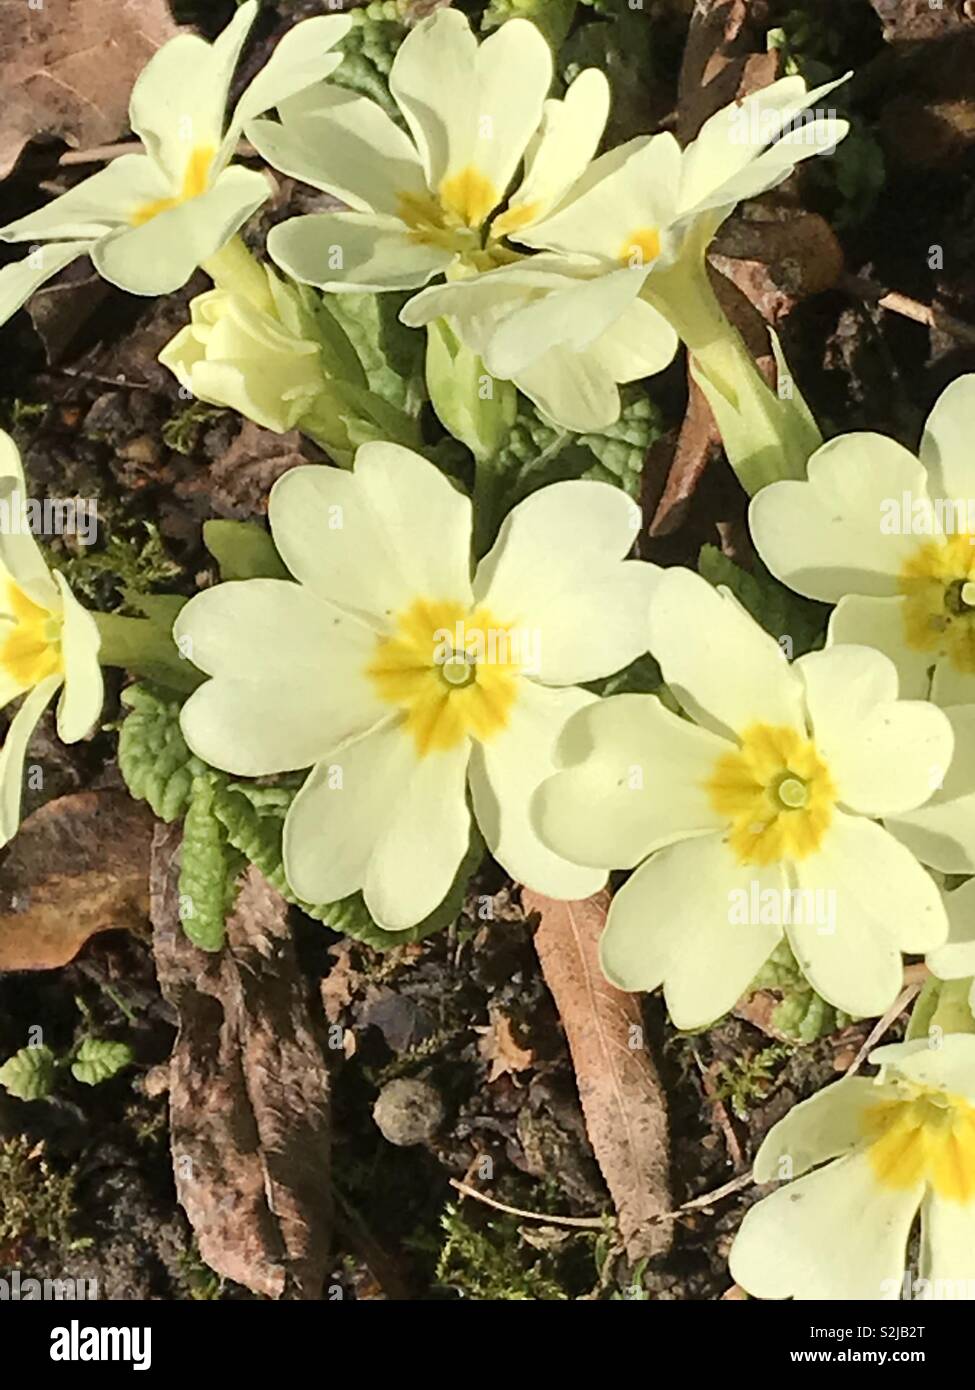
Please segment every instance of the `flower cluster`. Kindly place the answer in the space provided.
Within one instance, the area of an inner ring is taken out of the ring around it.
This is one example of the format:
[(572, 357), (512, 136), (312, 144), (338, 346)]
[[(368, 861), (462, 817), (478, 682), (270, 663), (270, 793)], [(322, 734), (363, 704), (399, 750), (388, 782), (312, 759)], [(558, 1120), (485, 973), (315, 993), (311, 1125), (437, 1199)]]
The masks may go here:
[[(106, 280), (138, 295), (170, 294), (202, 268), (214, 286), (191, 300), (189, 321), (159, 355), (187, 395), (234, 410), (272, 431), (301, 430), (331, 458), (286, 471), (267, 497), (269, 532), (245, 527), (248, 558), (188, 600), (146, 606), (144, 618), (86, 613), (23, 525), (0, 534), (0, 697), (21, 700), (0, 753), (0, 844), (16, 832), (29, 737), (58, 690), (57, 734), (74, 742), (99, 720), (103, 664), (154, 677), (179, 699), (181, 738), (210, 775), (282, 779), (281, 864), (292, 900), (331, 906), (361, 893), (373, 927), (399, 934), (427, 923), (461, 882), (472, 846), (483, 844), (513, 880), (548, 898), (584, 899), (621, 871), (600, 946), (604, 975), (624, 991), (662, 991), (676, 1028), (703, 1029), (730, 1010), (786, 945), (809, 991), (856, 1018), (884, 1016), (904, 989), (904, 956), (925, 956), (930, 974), (905, 1044), (874, 1051), (875, 1079), (848, 1077), (794, 1108), (761, 1145), (754, 1177), (787, 1182), (748, 1211), (731, 1255), (735, 1278), (756, 1297), (898, 1298), (911, 1227), (921, 1211), (921, 1282), (975, 1287), (975, 470), (969, 451), (975, 376), (954, 382), (933, 409), (917, 456), (879, 434), (846, 434), (825, 444), (803, 399), (772, 392), (720, 308), (707, 275), (707, 246), (737, 203), (779, 185), (802, 160), (834, 150), (848, 123), (818, 103), (835, 89), (787, 77), (712, 116), (684, 148), (666, 131), (600, 152), (611, 101), (606, 76), (587, 68), (553, 98), (553, 52), (532, 22), (511, 18), (482, 43), (460, 12), (442, 8), (410, 29), (389, 71), (390, 109), (333, 81), (351, 19), (337, 14), (295, 24), (227, 116), (229, 87), (258, 3), (246, 0), (214, 44), (184, 33), (157, 52), (133, 88), (129, 121), (145, 152), (124, 155), (42, 208), (0, 229), (0, 238), (40, 245), (0, 274), (0, 319), (10, 316), (50, 275), (85, 253)], [(620, 387), (662, 371), (683, 341), (750, 502), (751, 539), (779, 584), (834, 606), (823, 644), (794, 659), (730, 593), (685, 567), (658, 568), (638, 555), (642, 510), (624, 490), (569, 463), (553, 482), (535, 457), (510, 496), (500, 464), (524, 395), (555, 433), (600, 431), (620, 417)], [(398, 331), (425, 329), (425, 396), (391, 390), (337, 306), (401, 291)], [(263, 265), (237, 235), (270, 194), (267, 175), (234, 160), (243, 134), (264, 162), (332, 200), (272, 227)], [(12, 440), (0, 434), (0, 501), (23, 495), (24, 475)], [(628, 668), (651, 657), (661, 676), (646, 692), (627, 687)], [(944, 892), (943, 874), (973, 876)]]

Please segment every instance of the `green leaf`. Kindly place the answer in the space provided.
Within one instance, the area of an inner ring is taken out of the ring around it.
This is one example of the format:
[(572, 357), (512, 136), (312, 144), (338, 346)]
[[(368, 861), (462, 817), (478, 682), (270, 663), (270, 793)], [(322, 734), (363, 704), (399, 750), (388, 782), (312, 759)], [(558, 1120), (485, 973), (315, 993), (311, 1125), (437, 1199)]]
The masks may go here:
[(522, 18), (530, 20), (540, 31), (555, 53), (568, 35), (577, 6), (577, 0), (489, 0), (481, 19), (481, 31), (492, 31), (511, 18)]
[(216, 519), (203, 523), (203, 544), (218, 563), (221, 581), (243, 580), (258, 577), (289, 579), (289, 574), (267, 529), (261, 523)]
[(225, 937), (225, 921), (236, 895), (236, 881), (245, 861), (242, 854), (228, 848), (226, 830), (214, 811), (222, 780), (218, 774), (207, 772), (194, 777), (184, 822), (179, 875), (180, 919), (187, 938), (203, 951), (215, 952), (222, 948)]
[(613, 483), (637, 497), (646, 452), (663, 430), (661, 416), (649, 398), (637, 388), (623, 388), (621, 418), (603, 432), (576, 436), (545, 421), (527, 399), (520, 402), (519, 412), (505, 445), (491, 465), (494, 471), (503, 477), (509, 507), (542, 486), (572, 478), (586, 478)]
[(138, 684), (125, 688), (120, 702), (130, 710), (121, 726), (118, 747), (119, 768), (130, 792), (136, 799), (147, 801), (156, 816), (166, 822), (172, 822), (184, 814), (188, 805), (194, 778), (205, 772), (205, 765), (189, 751), (179, 728), (179, 702), (147, 684)]
[(31, 1101), (46, 1098), (51, 1092), (56, 1075), (57, 1059), (51, 1049), (45, 1045), (35, 1047), (25, 1047), (12, 1056), (0, 1069), (0, 1083), (10, 1095), (22, 1100)]
[(71, 1067), (71, 1073), (76, 1080), (87, 1085), (95, 1085), (112, 1078), (133, 1061), (134, 1055), (131, 1047), (127, 1043), (85, 1038), (81, 1044)]
[(776, 1030), (792, 1040), (808, 1044), (848, 1026), (852, 1017), (835, 1009), (817, 994), (803, 975), (788, 942), (783, 939), (765, 963), (752, 983), (750, 991), (769, 990), (783, 994), (783, 999), (772, 1015), (771, 1023)]
[(293, 895), (284, 875), (281, 849), (283, 822), (295, 790), (280, 787), (270, 788), (234, 783), (219, 791), (215, 803), (215, 813), (224, 826), (228, 842), (258, 868), (271, 885), (288, 901), (296, 905), (309, 916), (324, 923), (337, 932), (353, 937), (378, 950), (386, 950), (414, 942), (445, 928), (460, 915), (469, 880), (484, 857), (485, 847), (475, 827), (468, 852), (445, 899), (429, 917), (411, 929), (400, 932), (386, 932), (374, 922), (359, 893), (331, 904), (311, 904)]
[(791, 660), (823, 645), (829, 606), (800, 597), (778, 582), (758, 560), (753, 571), (744, 570), (714, 546), (706, 545), (700, 550), (699, 567), (700, 574), (715, 586), (726, 586), (759, 624), (782, 645)]
[(932, 976), (926, 982), (914, 1005), (906, 1036), (907, 1041), (937, 1037), (937, 1032), (950, 1033), (975, 1033), (975, 1015), (972, 1010), (975, 1003), (975, 982), (970, 978), (943, 981)]
[(364, 371), (370, 392), (410, 415), (416, 415), (425, 399), (424, 364), (425, 335), (410, 329), (399, 322), (398, 314), (409, 295), (392, 293), (379, 294), (352, 293), (324, 296), (322, 309), (331, 314), (350, 340)]
[(382, 106), (393, 120), (402, 125), (402, 115), (389, 93), (388, 77), (396, 51), (407, 32), (404, 13), (405, 7), (388, 0), (385, 4), (381, 1), (348, 11), (354, 26), (342, 42), (343, 61), (331, 77), (331, 81), (369, 98)]

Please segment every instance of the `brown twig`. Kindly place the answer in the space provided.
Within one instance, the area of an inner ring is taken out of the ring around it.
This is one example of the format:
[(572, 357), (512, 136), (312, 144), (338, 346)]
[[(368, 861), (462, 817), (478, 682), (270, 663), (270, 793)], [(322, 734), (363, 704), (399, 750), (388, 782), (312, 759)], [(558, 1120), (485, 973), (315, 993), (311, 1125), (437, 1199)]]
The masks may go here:
[(922, 986), (920, 982), (912, 981), (906, 985), (897, 998), (884, 1015), (874, 1026), (846, 1073), (847, 1077), (855, 1075), (874, 1047), (915, 997), (920, 993)]
[(906, 318), (930, 328), (936, 328), (969, 345), (975, 346), (975, 326), (962, 321), (934, 306), (927, 305), (900, 292), (888, 290), (878, 283), (864, 277), (844, 275), (839, 285), (849, 293), (865, 301), (877, 304), (880, 308)]
[[(145, 152), (141, 142), (136, 140), (103, 145), (81, 150), (69, 150), (61, 155), (58, 162), (60, 166), (65, 167), (95, 163), (109, 162), (125, 154)], [(253, 157), (258, 153), (247, 141), (240, 141), (236, 153), (243, 157)]]
[[(507, 1214), (549, 1225), (559, 1225), (585, 1229), (604, 1229), (607, 1218), (599, 1217), (573, 1218), (533, 1212), (505, 1204), (459, 1180), (450, 1179), (448, 1184), (464, 1196), (472, 1198)], [(754, 1181), (752, 1173), (748, 1172), (737, 1176), (718, 1188), (689, 1200), (674, 1210), (649, 1219), (652, 1223), (663, 1223), (675, 1221), (692, 1212), (708, 1208), (723, 1199), (751, 1185)]]

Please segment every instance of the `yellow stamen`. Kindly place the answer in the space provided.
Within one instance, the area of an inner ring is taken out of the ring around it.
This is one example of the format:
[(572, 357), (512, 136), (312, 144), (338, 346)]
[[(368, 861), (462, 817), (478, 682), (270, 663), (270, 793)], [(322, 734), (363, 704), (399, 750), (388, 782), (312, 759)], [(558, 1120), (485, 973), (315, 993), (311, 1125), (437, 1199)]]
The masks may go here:
[(868, 1154), (875, 1175), (883, 1186), (893, 1189), (908, 1189), (925, 1180), (940, 1197), (965, 1204), (975, 1200), (975, 1108), (965, 1098), (942, 1091), (903, 1083), (904, 1097), (884, 1100), (866, 1109), (862, 1123), (870, 1142)]
[(491, 225), (490, 232), (491, 239), (495, 240), (508, 236), (530, 224), (537, 216), (539, 205), (537, 201), (511, 207), (494, 219)]
[(439, 191), (439, 201), (448, 214), (452, 215), (469, 228), (479, 228), (498, 203), (500, 195), (491, 182), (472, 164), (442, 180)]
[(131, 214), (130, 221), (135, 226), (143, 225), (161, 213), (169, 210), (206, 192), (209, 186), (209, 174), (215, 152), (211, 146), (199, 146), (193, 150), (188, 160), (180, 193), (172, 197), (155, 200), (143, 205)]
[(454, 748), (467, 737), (487, 741), (506, 727), (516, 695), (519, 666), (514, 657), (514, 643), (510, 629), (499, 624), (482, 608), (469, 613), (462, 604), (448, 600), (418, 599), (397, 617), (395, 635), (380, 639), (367, 671), (380, 697), (404, 711), (404, 727), (413, 738), (419, 756)]
[(623, 263), (632, 266), (649, 265), (659, 257), (661, 249), (661, 242), (658, 230), (652, 227), (645, 227), (632, 232), (623, 244), (619, 254), (619, 260)]
[(975, 675), (975, 606), (970, 601), (975, 595), (970, 587), (975, 578), (975, 536), (960, 533), (924, 542), (903, 566), (899, 581), (900, 592), (904, 595), (903, 616), (905, 639), (908, 645), (915, 650), (946, 656), (957, 671)]
[[(60, 619), (29, 598), (13, 579), (7, 577), (0, 592), (0, 667), (24, 689), (29, 689), (47, 677), (63, 670), (60, 637)], [(12, 631), (6, 624), (13, 622)]]
[(705, 788), (714, 809), (730, 821), (727, 841), (740, 863), (765, 865), (782, 860), (799, 860), (813, 853), (819, 846), (831, 822), (837, 793), (831, 778), (813, 743), (791, 728), (757, 724), (745, 731), (738, 749), (720, 757)]

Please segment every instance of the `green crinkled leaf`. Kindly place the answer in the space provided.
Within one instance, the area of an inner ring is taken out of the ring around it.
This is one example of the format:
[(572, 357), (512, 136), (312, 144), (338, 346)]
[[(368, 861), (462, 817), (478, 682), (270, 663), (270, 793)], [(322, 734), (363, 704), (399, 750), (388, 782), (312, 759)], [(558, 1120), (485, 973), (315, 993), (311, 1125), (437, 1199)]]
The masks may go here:
[(205, 773), (194, 777), (184, 822), (179, 874), (180, 919), (187, 938), (202, 950), (213, 952), (222, 949), (225, 937), (225, 920), (232, 907), (236, 892), (236, 881), (245, 861), (244, 856), (228, 845), (226, 830), (215, 809), (223, 785), (218, 774)]
[(51, 1049), (45, 1045), (34, 1047), (25, 1047), (12, 1056), (0, 1069), (0, 1083), (10, 1095), (22, 1100), (29, 1101), (47, 1098), (52, 1089), (57, 1071), (57, 1059)]
[(342, 63), (329, 80), (378, 103), (397, 123), (402, 124), (402, 115), (389, 93), (388, 78), (395, 54), (407, 31), (405, 20), (407, 5), (391, 0), (376, 0), (368, 5), (350, 10), (354, 25), (340, 46), (344, 54)]
[(726, 586), (762, 627), (782, 644), (788, 657), (798, 657), (823, 645), (829, 606), (803, 598), (784, 587), (757, 560), (755, 571), (745, 571), (714, 546), (708, 545), (701, 549), (698, 568), (701, 575), (713, 584)]
[(223, 824), (229, 844), (258, 867), (267, 880), (288, 901), (296, 905), (309, 916), (324, 923), (337, 932), (353, 937), (380, 951), (418, 941), (448, 926), (460, 914), (469, 880), (484, 857), (484, 844), (474, 827), (470, 848), (444, 901), (429, 917), (413, 928), (402, 932), (386, 932), (374, 922), (359, 893), (332, 904), (312, 904), (295, 897), (284, 876), (281, 847), (283, 824), (294, 790), (263, 787), (234, 783), (219, 791), (214, 810)]
[(121, 701), (130, 711), (121, 725), (118, 747), (119, 768), (130, 792), (136, 799), (147, 801), (156, 816), (166, 822), (172, 822), (184, 814), (188, 805), (194, 778), (205, 771), (205, 765), (189, 751), (179, 728), (179, 702), (163, 694), (147, 684), (136, 684), (122, 691)]
[(216, 519), (204, 523), (202, 532), (204, 545), (217, 562), (222, 582), (260, 577), (287, 579), (291, 578), (268, 531), (261, 523)]
[(541, 32), (553, 50), (557, 52), (569, 32), (577, 5), (577, 0), (489, 0), (481, 19), (481, 31), (493, 31), (510, 18), (522, 18), (530, 20)]
[(134, 1055), (132, 1049), (127, 1043), (86, 1038), (81, 1044), (71, 1067), (71, 1073), (76, 1080), (87, 1085), (95, 1085), (112, 1078), (133, 1061)]
[(852, 1021), (850, 1016), (830, 1005), (814, 991), (802, 973), (788, 942), (782, 940), (752, 982), (751, 991), (769, 990), (784, 994), (783, 999), (772, 1015), (771, 1025), (786, 1037), (807, 1044), (844, 1028)]
[(398, 321), (398, 314), (409, 295), (392, 293), (380, 294), (361, 293), (324, 296), (323, 309), (331, 314), (350, 340), (365, 373), (370, 392), (409, 415), (416, 415), (425, 399), (424, 372), (425, 334), (409, 329)]
[(528, 400), (521, 400), (518, 415), (504, 447), (492, 464), (493, 470), (504, 480), (506, 496), (512, 505), (540, 487), (565, 479), (586, 478), (613, 483), (634, 496), (638, 496), (644, 459), (648, 448), (662, 432), (662, 420), (655, 406), (638, 388), (623, 389), (621, 415), (616, 423), (598, 434), (575, 435), (544, 420)]

